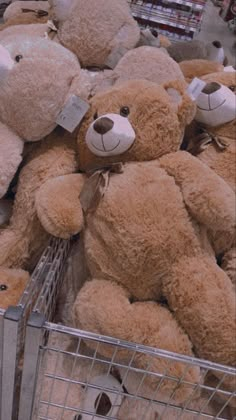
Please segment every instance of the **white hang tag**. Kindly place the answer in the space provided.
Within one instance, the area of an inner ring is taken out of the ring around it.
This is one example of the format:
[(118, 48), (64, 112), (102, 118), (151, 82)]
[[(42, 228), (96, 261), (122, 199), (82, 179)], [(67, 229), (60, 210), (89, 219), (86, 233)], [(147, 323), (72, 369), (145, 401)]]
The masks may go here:
[(196, 100), (202, 91), (204, 87), (205, 87), (207, 83), (195, 77), (192, 81), (188, 87), (187, 92), (191, 98), (192, 100)]
[(89, 104), (85, 101), (79, 97), (75, 95), (71, 95), (64, 107), (62, 111), (60, 113), (57, 118), (56, 123), (71, 133), (72, 133), (82, 120), (89, 108)]

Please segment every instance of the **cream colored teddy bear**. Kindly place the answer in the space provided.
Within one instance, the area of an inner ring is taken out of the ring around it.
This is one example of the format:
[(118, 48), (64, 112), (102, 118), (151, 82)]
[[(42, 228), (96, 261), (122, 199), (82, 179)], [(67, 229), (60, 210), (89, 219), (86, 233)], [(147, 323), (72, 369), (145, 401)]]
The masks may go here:
[(49, 40), (34, 37), (30, 38), (24, 35), (20, 35), (16, 38), (8, 37), (1, 41), (0, 48), (0, 198), (4, 196), (13, 177), (22, 159), (22, 154), (25, 142), (34, 142), (40, 140), (54, 130), (57, 125), (57, 119), (64, 106), (71, 95), (76, 94), (87, 95), (86, 84), (83, 79), (77, 59), (70, 51), (60, 45)]

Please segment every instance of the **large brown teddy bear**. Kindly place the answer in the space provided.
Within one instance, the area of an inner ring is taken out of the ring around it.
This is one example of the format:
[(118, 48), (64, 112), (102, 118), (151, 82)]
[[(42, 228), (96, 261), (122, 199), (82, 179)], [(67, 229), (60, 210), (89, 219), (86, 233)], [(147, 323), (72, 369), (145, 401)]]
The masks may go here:
[[(73, 173), (77, 168), (75, 145), (75, 134), (65, 133), (61, 134), (53, 130), (57, 127), (59, 115), (64, 115), (64, 107), (74, 98), (86, 100), (89, 90), (87, 80), (80, 68), (77, 58), (69, 51), (63, 47), (49, 40), (38, 38), (30, 38), (21, 34), (17, 39), (7, 38), (0, 47), (1, 54), (0, 63), (0, 197), (4, 196), (21, 162), (22, 166), (19, 175), (19, 180), (11, 218), (7, 226), (1, 226), (8, 221), (8, 215), (12, 209), (5, 200), (0, 200), (0, 275), (7, 268), (21, 269), (33, 267), (49, 236), (44, 230), (37, 217), (34, 201), (37, 189), (47, 180), (53, 176)], [(23, 153), (23, 148), (27, 139), (30, 143), (31, 153)], [(9, 269), (8, 274), (10, 282), (11, 271)], [(43, 138), (50, 133), (49, 138)], [(12, 270), (13, 280), (15, 275)], [(86, 104), (84, 100), (80, 103)]]
[(119, 62), (113, 70), (107, 70), (96, 72), (88, 72), (91, 86), (91, 95), (101, 92), (115, 84), (117, 85), (127, 80), (138, 79), (147, 80), (155, 83), (160, 84), (174, 80), (184, 80), (184, 76), (178, 63), (177, 63), (166, 53), (164, 49), (147, 46), (142, 46), (127, 52), (120, 60)]
[[(235, 223), (234, 194), (228, 185), (204, 164), (187, 152), (179, 151), (185, 125), (193, 119), (195, 108), (180, 82), (170, 83), (164, 87), (145, 81), (129, 81), (91, 99), (91, 108), (80, 129), (78, 140), (79, 164), (81, 170), (85, 172), (51, 179), (43, 185), (37, 193), (36, 204), (38, 215), (45, 229), (53, 235), (66, 238), (81, 231), (87, 261), (92, 281), (87, 282), (78, 294), (74, 307), (75, 325), (91, 331), (185, 354), (192, 355), (191, 345), (187, 333), (198, 356), (217, 362), (235, 365), (235, 301), (231, 281), (216, 263), (213, 250), (207, 232), (208, 228), (214, 230), (216, 239), (221, 238), (222, 251), (228, 249), (233, 241)], [(190, 368), (185, 378), (194, 382), (199, 380), (199, 370)], [(179, 378), (183, 373), (183, 365), (174, 363), (172, 367), (172, 375)], [(189, 394), (190, 389), (180, 386), (177, 392), (178, 399), (183, 401)], [(136, 366), (146, 369), (149, 361), (147, 355), (134, 361)], [(156, 360), (151, 367), (159, 372), (166, 368), (166, 364)], [(173, 384), (164, 382), (163, 387), (173, 391)], [(70, 218), (78, 222), (72, 233)], [(150, 382), (154, 388), (158, 383), (154, 376)], [(168, 302), (168, 309), (160, 304), (163, 299)], [(107, 356), (108, 352), (102, 346), (98, 349)]]
[[(186, 131), (185, 141), (187, 150), (204, 162), (226, 181), (236, 194), (236, 99), (235, 95), (236, 89), (236, 72), (220, 72), (218, 73), (210, 74), (203, 77), (207, 84), (197, 101), (198, 111), (195, 120)], [(236, 286), (236, 249), (235, 246), (223, 256), (222, 265)], [(207, 111), (203, 111), (202, 101), (212, 103), (211, 110)], [(216, 111), (212, 110), (214, 102), (216, 107)]]

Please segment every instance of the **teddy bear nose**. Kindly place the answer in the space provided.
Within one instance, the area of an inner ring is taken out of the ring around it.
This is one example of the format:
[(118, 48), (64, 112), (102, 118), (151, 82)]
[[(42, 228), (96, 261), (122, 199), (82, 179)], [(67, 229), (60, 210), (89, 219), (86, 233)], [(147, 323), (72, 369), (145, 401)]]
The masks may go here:
[(95, 122), (93, 127), (95, 131), (99, 134), (103, 135), (105, 134), (113, 128), (114, 124), (114, 123), (110, 118), (106, 117), (103, 117), (101, 118)]
[(213, 93), (220, 89), (221, 87), (221, 85), (215, 82), (210, 82), (212, 83), (207, 83), (207, 84), (202, 91), (203, 93), (208, 94), (208, 95)]
[(221, 42), (216, 40), (212, 42), (212, 45), (216, 47), (217, 48), (221, 48), (222, 46)]

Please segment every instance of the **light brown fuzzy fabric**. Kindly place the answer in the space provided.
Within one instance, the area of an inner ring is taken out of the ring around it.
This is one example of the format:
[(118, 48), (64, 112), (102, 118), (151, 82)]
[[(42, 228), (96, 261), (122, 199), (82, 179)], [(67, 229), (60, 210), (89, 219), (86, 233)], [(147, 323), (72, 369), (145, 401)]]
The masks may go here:
[(16, 40), (19, 35), (25, 35), (29, 37), (36, 37), (45, 38), (45, 33), (47, 33), (48, 29), (48, 25), (45, 23), (35, 23), (30, 22), (24, 23), (20, 23), (18, 22), (18, 18), (16, 18), (17, 20), (17, 24), (11, 24), (11, 22), (8, 26), (8, 21), (3, 28), (4, 30), (0, 31), (0, 41), (2, 44), (5, 40), (8, 41), (11, 39), (14, 40), (12, 41)]
[[(195, 153), (200, 160), (206, 164), (220, 176), (224, 179), (236, 194), (236, 117), (234, 120), (223, 125), (215, 127), (206, 127), (212, 134), (218, 137), (224, 142), (226, 146), (224, 150), (220, 150), (218, 146), (213, 141), (206, 146), (204, 150), (197, 148), (197, 140), (196, 136), (199, 132), (199, 126), (192, 124), (189, 128), (186, 134), (188, 145), (187, 149), (199, 150)], [(207, 82), (217, 82), (236, 90), (236, 72), (219, 72), (204, 76), (202, 79)], [(236, 282), (236, 272), (235, 247), (230, 252), (226, 254), (223, 260), (223, 266), (222, 266), (231, 279), (234, 285)]]
[(21, 296), (22, 295), (27, 283), (29, 280), (29, 274), (21, 269), (10, 270), (6, 268), (0, 268), (0, 309), (7, 309), (11, 305), (13, 306), (18, 304)]
[[(231, 282), (224, 272), (217, 266), (208, 230), (214, 231), (218, 247), (223, 251), (229, 249), (234, 239), (235, 215), (234, 193), (223, 180), (196, 158), (185, 152), (178, 151), (185, 125), (194, 117), (195, 107), (180, 82), (170, 83), (162, 87), (146, 81), (131, 81), (118, 86), (103, 94), (96, 95), (91, 101), (91, 107), (79, 131), (78, 146), (80, 168), (85, 170), (118, 162), (124, 163), (121, 173), (111, 173), (97, 206), (84, 210), (84, 223), (78, 218), (78, 224), (82, 229), (86, 260), (92, 280), (82, 288), (77, 297), (74, 312), (75, 325), (105, 335), (113, 334), (128, 340), (191, 355), (191, 345), (186, 334), (190, 337), (197, 355), (222, 363), (235, 365), (235, 300)], [(83, 173), (49, 181), (41, 187), (37, 195), (37, 210), (41, 221), (45, 228), (56, 235), (59, 231), (71, 233), (71, 224), (67, 222), (68, 196), (74, 204), (74, 210), (70, 208), (71, 216), (76, 215), (81, 204), (79, 196), (87, 177)], [(135, 132), (135, 142), (124, 154), (100, 159), (89, 151), (85, 141), (87, 131), (98, 117), (110, 114), (118, 114), (123, 106), (129, 107), (128, 120)], [(190, 368), (188, 373), (194, 382), (200, 380), (200, 372)], [(171, 313), (155, 302), (167, 298)], [(179, 400), (186, 398), (189, 390), (181, 386), (178, 395)], [(140, 357), (135, 362), (135, 366), (142, 367), (150, 360)], [(183, 368), (176, 362), (173, 366), (174, 373), (180, 376)], [(176, 104), (169, 95), (174, 89), (179, 98)], [(55, 191), (60, 200), (55, 202)]]
[(3, 17), (5, 22), (17, 19), (18, 19), (18, 17), (20, 22), (22, 17), (23, 20), (23, 16), (26, 15), (31, 16), (29, 17), (34, 18), (35, 12), (31, 12), (24, 14), (21, 9), (28, 9), (36, 11), (38, 10), (42, 10), (48, 12), (49, 10), (49, 5), (48, 1), (33, 1), (29, 0), (25, 1), (21, 0), (22, 1), (15, 1), (10, 4), (5, 11)]
[[(38, 141), (53, 131), (57, 124), (56, 119), (63, 108), (70, 95), (75, 94), (87, 100), (89, 90), (85, 73), (80, 72), (80, 66), (75, 55), (60, 45), (51, 41), (37, 37), (30, 37), (18, 33), (17, 37), (10, 31), (24, 26), (11, 26), (0, 33), (1, 48), (5, 48), (5, 53), (11, 61), (12, 68), (3, 73), (0, 87), (0, 197), (5, 193), (21, 161), (23, 146), (26, 141)], [(26, 25), (27, 29), (32, 25)]]
[(208, 74), (202, 77), (202, 81), (203, 80), (207, 82), (217, 82), (226, 86), (235, 86), (236, 88), (236, 71), (234, 72), (227, 72), (221, 71), (223, 72), (211, 73), (213, 74)]
[(165, 36), (161, 34), (159, 35), (160, 45), (161, 47), (166, 48), (170, 46), (171, 45), (171, 41)]
[(136, 79), (145, 79), (160, 84), (173, 80), (183, 80), (184, 78), (181, 70), (178, 64), (170, 57), (158, 48), (153, 47), (143, 46), (127, 52), (124, 57), (120, 60), (115, 69), (115, 73), (117, 74), (117, 83), (127, 80)]
[(35, 14), (22, 14), (24, 15), (14, 17), (8, 20), (0, 26), (0, 31), (2, 31), (9, 27), (18, 25), (35, 24), (39, 23), (42, 24), (46, 23), (48, 20), (48, 16), (44, 17), (39, 17)]
[(66, 133), (62, 138), (56, 133), (41, 143), (28, 158), (28, 161), (21, 171), (17, 188), (17, 192), (14, 204), (13, 212), (9, 226), (0, 233), (0, 266), (9, 267), (23, 267), (29, 269), (33, 267), (39, 257), (49, 238), (38, 219), (35, 206), (35, 196), (37, 191), (43, 183), (57, 174), (58, 176), (71, 173), (75, 171), (77, 167), (75, 152), (75, 146), (73, 137)]
[[(97, 111), (99, 117), (108, 113), (119, 114), (122, 106), (128, 106), (130, 110), (129, 120), (135, 129), (136, 140), (132, 148), (120, 156), (110, 157), (106, 158), (106, 164), (117, 162), (152, 160), (154, 156), (159, 157), (170, 151), (174, 151), (179, 147), (183, 134), (183, 128), (186, 121), (191, 121), (195, 111), (195, 107), (189, 96), (186, 93), (186, 86), (184, 81), (170, 82), (165, 85), (166, 89), (176, 87), (185, 98), (180, 104), (176, 115), (176, 108), (172, 99), (163, 88), (153, 83), (146, 81), (127, 81), (104, 93), (98, 94), (95, 98), (90, 101), (91, 106), (80, 129), (78, 142), (79, 152), (79, 164), (81, 169), (86, 170), (103, 165), (104, 167), (104, 159), (96, 156), (91, 153), (84, 141), (89, 124), (93, 121), (93, 118)], [(158, 132), (159, 141), (156, 141)], [(124, 90), (126, 90), (126, 94), (124, 96)]]
[(215, 62), (207, 60), (201, 59), (194, 59), (192, 60), (188, 60), (180, 62), (179, 65), (183, 73), (185, 78), (190, 82), (194, 77), (201, 77), (210, 73), (219, 72), (223, 72), (224, 68), (222, 64)]
[(136, 79), (147, 80), (159, 84), (175, 80), (184, 80), (184, 76), (178, 64), (162, 49), (148, 46), (143, 46), (134, 49), (126, 53), (120, 60), (114, 70), (106, 70), (98, 72), (89, 72), (90, 83), (92, 87), (91, 90), (91, 96), (104, 91), (115, 85), (117, 85), (124, 82), (124, 81)]
[(134, 48), (139, 39), (140, 33), (138, 25), (132, 16), (126, 0), (85, 0), (78, 0), (72, 4), (72, 7), (66, 20), (62, 22), (59, 21), (58, 38), (61, 44), (73, 51), (78, 57), (83, 67), (94, 66), (104, 67), (108, 56), (117, 48), (121, 48), (127, 50)]

